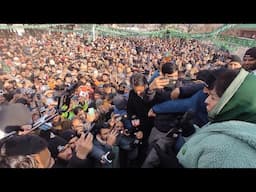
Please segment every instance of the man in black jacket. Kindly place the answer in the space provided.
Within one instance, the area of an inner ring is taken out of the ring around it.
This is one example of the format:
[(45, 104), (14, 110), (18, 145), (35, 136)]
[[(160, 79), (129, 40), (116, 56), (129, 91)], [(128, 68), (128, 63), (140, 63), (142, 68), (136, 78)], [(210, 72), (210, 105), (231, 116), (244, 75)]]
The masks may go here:
[(55, 163), (53, 167), (54, 168), (85, 168), (92, 167), (92, 163), (91, 159), (88, 159), (87, 156), (91, 151), (93, 146), (92, 140), (93, 138), (92, 134), (89, 133), (86, 137), (84, 133), (82, 133), (80, 137), (76, 143), (76, 147), (74, 153), (72, 153), (71, 147), (69, 143), (64, 139), (59, 136), (55, 135), (52, 132), (48, 141), (48, 147), (50, 151), (53, 158), (55, 158)]
[(5, 141), (1, 147), (1, 156), (11, 157), (18, 156), (29, 156), (34, 159), (37, 163), (35, 167), (32, 168), (49, 168), (53, 167), (54, 163), (55, 163), (47, 146), (47, 142), (42, 138), (36, 135), (23, 135), (17, 136), (16, 135), (12, 137)]
[(132, 124), (132, 127), (143, 132), (143, 136), (142, 143), (139, 147), (139, 153), (138, 157), (134, 162), (134, 167), (140, 167), (146, 156), (146, 153), (148, 145), (148, 139), (152, 128), (154, 124), (153, 119), (148, 117), (148, 113), (149, 109), (153, 106), (153, 103), (149, 101), (149, 102), (145, 100), (145, 92), (148, 86), (147, 80), (145, 76), (144, 75), (139, 73), (136, 73), (131, 76), (130, 83), (132, 90), (130, 91), (127, 106), (127, 111), (128, 119), (130, 119)]
[[(176, 134), (176, 130), (178, 130), (178, 126), (179, 120), (184, 113), (162, 113), (155, 116), (154, 122), (154, 126), (151, 132), (148, 140), (150, 148), (147, 157), (142, 166), (144, 168), (157, 166), (159, 164), (157, 155), (155, 151), (151, 149), (153, 143), (161, 142), (159, 144), (162, 146), (166, 146), (166, 143), (169, 143), (171, 147), (176, 142), (176, 138), (172, 137)], [(168, 62), (161, 65), (161, 75), (153, 80), (153, 81), (149, 86), (146, 92), (144, 99), (145, 101), (150, 102), (154, 105), (158, 104), (171, 99), (171, 93), (174, 89), (178, 83), (178, 71), (175, 63)], [(168, 135), (168, 138), (165, 136)]]
[[(88, 153), (92, 150), (92, 141), (93, 137), (90, 133), (85, 139), (84, 133), (83, 133), (77, 143), (76, 152), (70, 159), (70, 155), (63, 155), (69, 159), (68, 163), (61, 163), (55, 162), (51, 154), (53, 153), (58, 155), (67, 149), (66, 142), (58, 138), (58, 141), (55, 141), (55, 145), (52, 143), (50, 148), (46, 140), (37, 135), (24, 135), (14, 136), (7, 140), (1, 147), (1, 155), (8, 156), (13, 156), (26, 155), (30, 156), (37, 161), (38, 165), (34, 168), (67, 168), (90, 167), (90, 163), (87, 157)], [(56, 151), (51, 153), (51, 150)], [(66, 151), (65, 154), (69, 154)]]

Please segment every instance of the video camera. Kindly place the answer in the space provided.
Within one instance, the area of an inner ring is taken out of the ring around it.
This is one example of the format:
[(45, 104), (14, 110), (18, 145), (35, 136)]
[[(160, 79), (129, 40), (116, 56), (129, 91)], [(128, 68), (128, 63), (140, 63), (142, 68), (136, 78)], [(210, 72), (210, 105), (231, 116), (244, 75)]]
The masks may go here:
[(118, 114), (115, 114), (114, 117), (115, 121), (122, 121), (128, 118), (127, 115), (127, 114), (122, 115)]
[(172, 79), (169, 79), (169, 83), (164, 87), (171, 89), (174, 89), (177, 81)]
[(74, 83), (67, 87), (64, 91), (72, 94), (79, 85), (79, 83), (78, 82), (74, 82)]
[[(117, 137), (117, 142), (116, 142), (118, 146), (125, 150), (130, 150), (134, 149), (137, 145), (141, 144), (141, 140), (136, 138), (135, 133), (139, 131), (139, 127), (135, 127), (131, 125), (131, 128), (130, 126), (128, 130), (127, 128), (125, 133), (125, 131), (123, 130), (119, 131), (119, 133)], [(122, 121), (125, 125), (125, 121), (131, 121), (127, 118), (129, 117), (125, 114), (126, 115), (120, 115), (115, 118), (116, 121)], [(132, 120), (134, 120), (138, 119), (136, 115), (132, 116)]]
[(109, 151), (105, 154), (103, 156), (102, 154), (101, 161), (104, 165), (106, 162), (110, 164), (111, 162), (112, 164), (113, 159), (114, 161), (115, 155), (113, 152)]
[(56, 96), (58, 100), (57, 109), (59, 113), (60, 113), (64, 112), (65, 110), (63, 111), (62, 106), (66, 105), (67, 107), (68, 108), (69, 108), (70, 102), (71, 99), (75, 90), (79, 85), (79, 83), (76, 83), (72, 84), (64, 89), (65, 90), (58, 95), (56, 95)]
[(124, 133), (119, 133), (117, 137), (116, 144), (117, 145), (122, 149), (128, 151), (130, 151), (137, 147), (138, 145), (142, 143), (141, 140), (137, 139), (135, 135), (129, 135), (129, 136), (122, 134)]
[(97, 145), (94, 145), (92, 150), (89, 154), (89, 158), (90, 157), (96, 160), (102, 164), (105, 165), (109, 166), (115, 158), (115, 153), (110, 150), (106, 150), (108, 151), (103, 150), (102, 148)]
[(166, 137), (170, 137), (177, 138), (179, 134), (182, 134), (182, 136), (187, 137), (191, 135), (195, 132), (194, 121), (194, 117), (195, 115), (193, 111), (188, 111), (184, 113), (184, 114), (177, 117), (177, 126), (171, 129), (166, 133)]

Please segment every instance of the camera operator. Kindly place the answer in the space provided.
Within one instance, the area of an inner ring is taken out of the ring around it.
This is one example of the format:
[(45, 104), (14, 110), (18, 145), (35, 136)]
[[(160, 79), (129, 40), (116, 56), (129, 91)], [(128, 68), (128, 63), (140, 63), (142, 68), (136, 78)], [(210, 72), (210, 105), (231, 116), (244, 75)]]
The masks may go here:
[(130, 129), (132, 127), (131, 122), (129, 118), (127, 118), (127, 98), (123, 95), (116, 95), (113, 99), (114, 108), (113, 115), (117, 115), (121, 116), (126, 129)]
[(59, 77), (57, 78), (56, 79), (55, 88), (53, 88), (57, 91), (63, 91), (65, 88), (65, 84), (64, 84), (62, 79)]
[(65, 87), (67, 87), (71, 86), (72, 82), (72, 75), (69, 73), (68, 72), (64, 78), (64, 83)]
[(118, 133), (116, 144), (119, 148), (119, 163), (121, 168), (127, 168), (131, 166), (134, 159), (135, 161), (138, 155), (138, 148), (141, 143), (142, 137), (143, 139), (143, 135), (142, 131), (138, 131), (132, 132), (135, 130), (128, 130), (124, 125), (124, 120), (127, 118), (120, 116), (116, 116), (114, 122), (113, 120), (114, 125), (113, 126), (113, 130), (116, 130), (119, 134)]
[(58, 99), (58, 108), (60, 108), (61, 112), (61, 116), (66, 119), (72, 120), (73, 119), (75, 115), (73, 111), (73, 109), (79, 105), (79, 103), (78, 96), (77, 96), (74, 94), (73, 94), (77, 88), (79, 84), (78, 83), (74, 83), (67, 87), (56, 96)]

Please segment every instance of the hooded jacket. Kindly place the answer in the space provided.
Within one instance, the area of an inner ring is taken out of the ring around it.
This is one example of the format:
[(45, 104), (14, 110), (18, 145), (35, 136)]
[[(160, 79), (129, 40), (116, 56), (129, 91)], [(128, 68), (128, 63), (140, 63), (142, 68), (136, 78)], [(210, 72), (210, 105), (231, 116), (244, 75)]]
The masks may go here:
[(177, 156), (181, 165), (186, 168), (256, 168), (256, 125), (252, 123), (249, 123), (241, 121), (225, 121), (227, 122), (216, 123), (206, 126), (201, 129), (186, 143), (182, 147)]
[(255, 97), (256, 89), (256, 76), (248, 72), (242, 69), (226, 90), (215, 107), (208, 113), (209, 118), (212, 123), (217, 122), (221, 122), (229, 120), (237, 120), (249, 122), (256, 123), (256, 95)]

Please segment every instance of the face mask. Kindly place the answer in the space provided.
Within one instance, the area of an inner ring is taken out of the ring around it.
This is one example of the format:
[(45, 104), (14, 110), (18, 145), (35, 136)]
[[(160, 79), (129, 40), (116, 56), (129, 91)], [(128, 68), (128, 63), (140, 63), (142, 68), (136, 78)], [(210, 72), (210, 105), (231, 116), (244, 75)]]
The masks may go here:
[(50, 105), (55, 101), (51, 98), (47, 98), (46, 101), (46, 105)]

